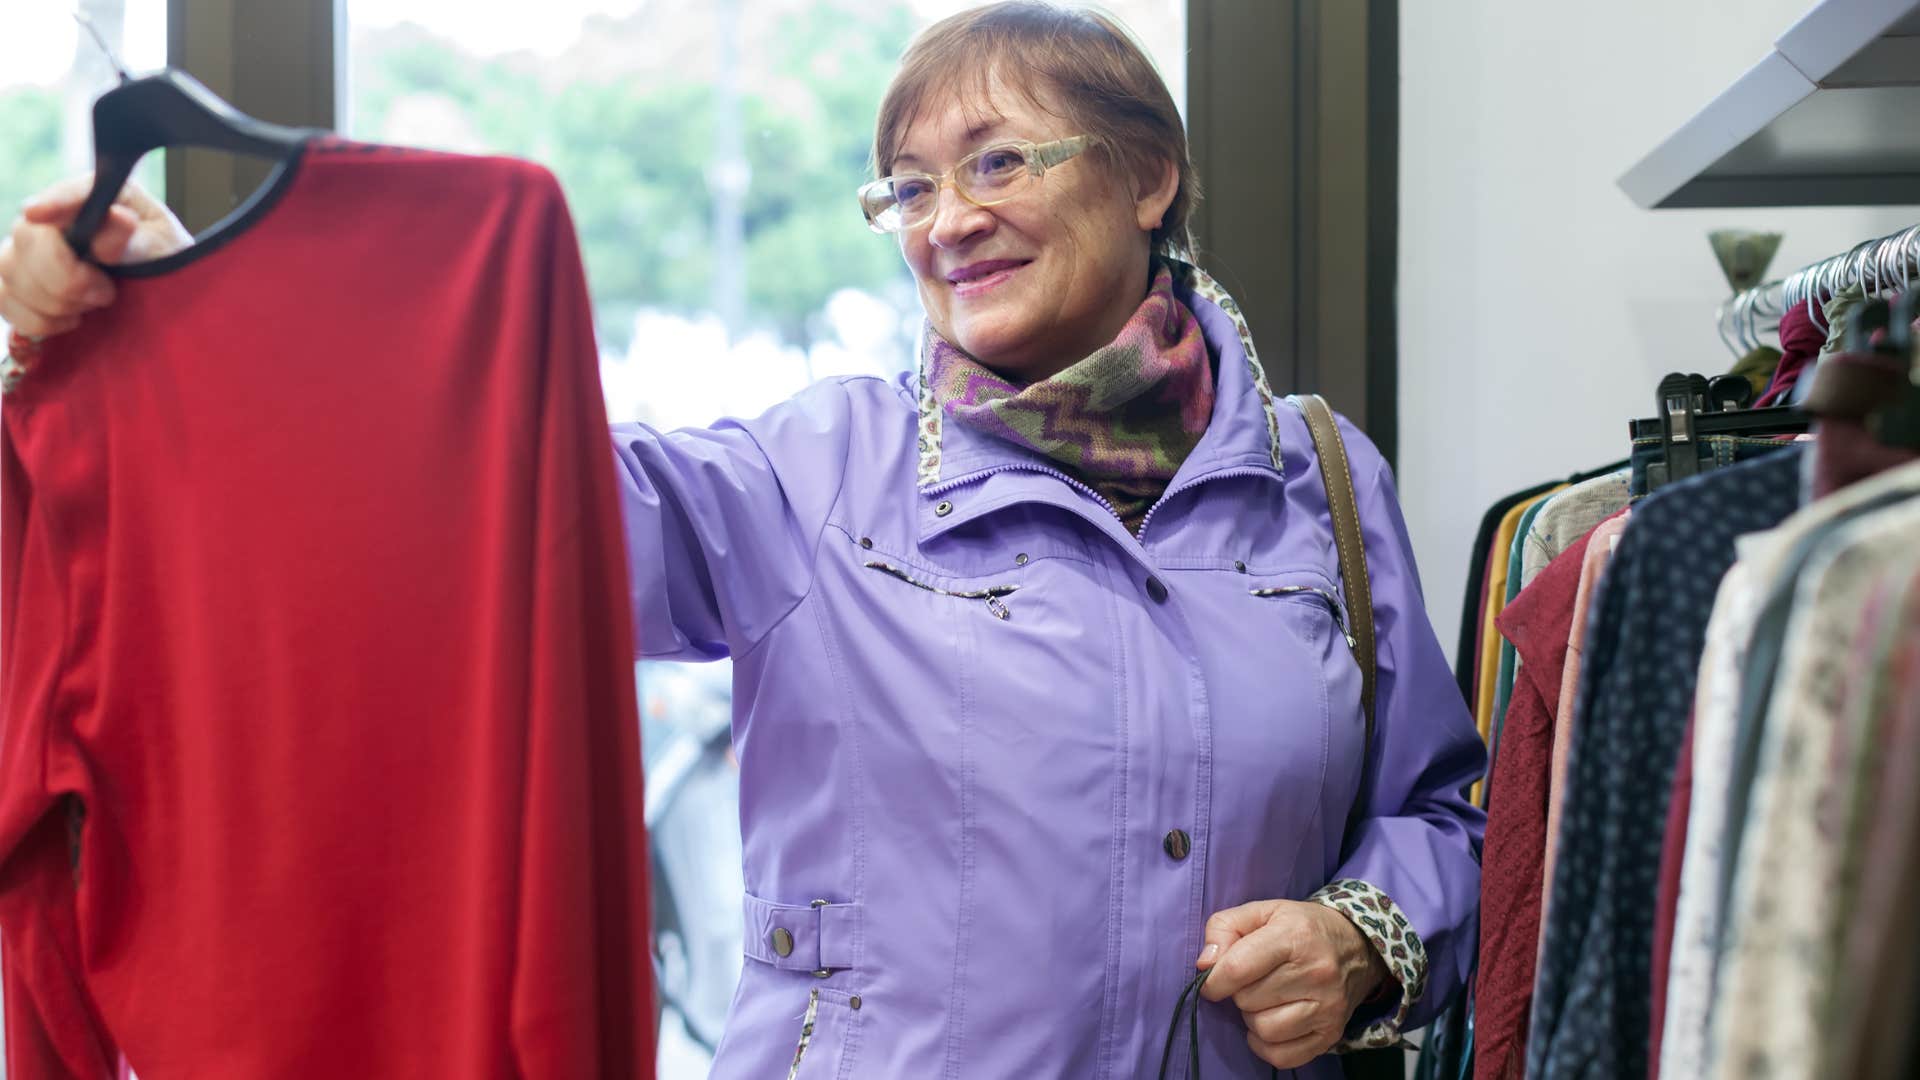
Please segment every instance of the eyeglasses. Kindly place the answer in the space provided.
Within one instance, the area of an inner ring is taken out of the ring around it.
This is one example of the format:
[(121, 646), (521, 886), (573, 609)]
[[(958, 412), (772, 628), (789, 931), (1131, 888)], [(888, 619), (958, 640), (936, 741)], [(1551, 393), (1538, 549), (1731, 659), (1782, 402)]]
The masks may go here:
[(1011, 201), (1054, 166), (1070, 160), (1098, 141), (1094, 135), (1079, 135), (1045, 143), (1017, 140), (986, 147), (960, 160), (943, 176), (914, 172), (891, 175), (862, 186), (857, 194), (870, 229), (877, 233), (896, 233), (928, 223), (936, 213), (939, 186), (950, 183), (958, 195), (975, 206), (990, 207)]

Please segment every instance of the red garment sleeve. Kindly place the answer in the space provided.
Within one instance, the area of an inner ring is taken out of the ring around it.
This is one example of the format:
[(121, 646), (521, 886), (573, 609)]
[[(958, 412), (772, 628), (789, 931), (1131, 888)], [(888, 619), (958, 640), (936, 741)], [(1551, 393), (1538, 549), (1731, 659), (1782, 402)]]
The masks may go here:
[[(577, 358), (550, 371), (540, 415), (535, 467), (537, 522), (531, 580), (531, 692), (535, 705), (528, 734), (525, 848), (511, 1019), (522, 1076), (563, 1078), (625, 1075), (632, 1062), (652, 1062), (654, 1012), (648, 968), (606, 959), (648, 956), (648, 896), (643, 811), (636, 775), (641, 761), (635, 710), (621, 525), (598, 385), (593, 383), (595, 347), (585, 281), (568, 215), (556, 189), (550, 196), (547, 286), (545, 356)], [(585, 911), (573, 904), (591, 897)]]

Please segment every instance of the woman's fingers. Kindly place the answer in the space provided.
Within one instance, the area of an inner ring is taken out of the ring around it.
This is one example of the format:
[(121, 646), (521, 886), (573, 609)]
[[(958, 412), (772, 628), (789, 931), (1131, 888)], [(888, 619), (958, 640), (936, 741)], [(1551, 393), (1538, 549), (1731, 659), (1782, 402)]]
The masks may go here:
[(60, 231), (50, 225), (17, 224), (9, 241), (9, 257), (0, 263), (0, 280), (22, 305), (52, 319), (79, 315), (112, 302), (116, 291), (111, 280), (101, 269), (81, 261), (70, 249)]
[(52, 318), (19, 303), (0, 285), (0, 320), (4, 320), (12, 329), (30, 337), (42, 338), (68, 332), (79, 325), (78, 317)]
[(73, 255), (54, 226), (17, 223), (13, 232), (0, 246), (0, 316), (16, 331), (39, 338), (67, 332), (78, 325), (79, 316), (113, 300), (114, 284), (98, 268), (86, 265)]
[(116, 205), (110, 209), (108, 217), (103, 223), (92, 244), (92, 251), (96, 259), (102, 263), (112, 265), (125, 261), (139, 239), (142, 225), (141, 218), (129, 207)]
[[(191, 245), (192, 237), (163, 203), (131, 181), (122, 188), (94, 240), (92, 250), (95, 259), (106, 264), (147, 261), (170, 255)], [(91, 188), (91, 176), (75, 176), (54, 184), (28, 202), (23, 209), (23, 220), (26, 224), (64, 230), (76, 217)]]
[(1201, 992), (1206, 999), (1216, 1001), (1225, 1000), (1246, 985), (1264, 975), (1281, 958), (1264, 956), (1268, 950), (1246, 944), (1248, 937), (1262, 931), (1286, 901), (1268, 900), (1249, 903), (1215, 912), (1207, 921), (1203, 931), (1205, 945), (1195, 966), (1213, 970)]
[(64, 226), (73, 220), (92, 187), (92, 175), (88, 174), (63, 179), (34, 196), (22, 207), (22, 215), (31, 224)]
[(1297, 1000), (1255, 1012), (1242, 1012), (1248, 1031), (1270, 1045), (1281, 1045), (1315, 1033), (1324, 1026), (1324, 1010), (1321, 1003), (1313, 1000)]
[(1294, 1069), (1304, 1066), (1330, 1049), (1338, 1040), (1338, 1032), (1314, 1031), (1284, 1042), (1270, 1043), (1250, 1030), (1247, 1037), (1249, 1046), (1257, 1057), (1278, 1069)]

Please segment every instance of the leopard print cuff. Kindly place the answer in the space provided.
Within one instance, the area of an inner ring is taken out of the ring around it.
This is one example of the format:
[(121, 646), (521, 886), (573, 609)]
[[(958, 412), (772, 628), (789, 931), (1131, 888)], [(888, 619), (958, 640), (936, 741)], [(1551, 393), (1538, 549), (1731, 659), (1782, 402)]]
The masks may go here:
[(1339, 879), (1319, 889), (1307, 899), (1338, 911), (1356, 926), (1383, 958), (1399, 988), (1398, 1001), (1386, 1015), (1352, 1032), (1332, 1049), (1337, 1052), (1401, 1045), (1402, 1027), (1415, 1003), (1420, 1000), (1426, 985), (1428, 963), (1424, 946), (1405, 914), (1385, 892), (1359, 879)]

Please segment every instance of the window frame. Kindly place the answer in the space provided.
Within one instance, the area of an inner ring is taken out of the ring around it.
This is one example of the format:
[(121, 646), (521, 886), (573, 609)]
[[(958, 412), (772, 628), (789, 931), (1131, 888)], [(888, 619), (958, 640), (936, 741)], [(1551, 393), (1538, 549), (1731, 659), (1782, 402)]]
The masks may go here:
[[(1319, 391), (1371, 436), (1391, 463), (1397, 444), (1398, 0), (1188, 0), (1187, 100), (1191, 148), (1206, 193), (1194, 217), (1202, 264), (1238, 297), (1264, 347), (1262, 357), (1276, 391)], [(169, 0), (169, 60), (251, 115), (282, 124), (337, 129), (344, 114), (347, 0)], [(168, 200), (190, 229), (204, 229), (240, 204), (267, 174), (266, 164), (187, 151), (167, 154)]]
[(1262, 360), (1276, 392), (1321, 392), (1371, 437), (1391, 463), (1397, 452), (1397, 342), (1396, 303), (1398, 203), (1398, 0), (1266, 0), (1188, 0), (1188, 111), (1191, 149), (1203, 186), (1194, 224), (1202, 265), (1237, 297), (1262, 347)]
[[(301, 127), (336, 129), (344, 86), (345, 0), (168, 0), (168, 64), (191, 74), (241, 111), (270, 122)], [(168, 203), (190, 230), (200, 232), (236, 208), (266, 179), (271, 163), (188, 150), (167, 152), (166, 173)]]

